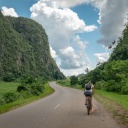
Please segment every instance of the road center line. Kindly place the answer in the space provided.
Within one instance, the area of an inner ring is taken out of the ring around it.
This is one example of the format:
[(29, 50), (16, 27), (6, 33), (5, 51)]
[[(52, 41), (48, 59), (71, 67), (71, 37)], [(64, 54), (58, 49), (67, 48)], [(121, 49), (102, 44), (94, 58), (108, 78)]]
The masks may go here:
[(54, 109), (57, 109), (60, 105), (59, 103)]

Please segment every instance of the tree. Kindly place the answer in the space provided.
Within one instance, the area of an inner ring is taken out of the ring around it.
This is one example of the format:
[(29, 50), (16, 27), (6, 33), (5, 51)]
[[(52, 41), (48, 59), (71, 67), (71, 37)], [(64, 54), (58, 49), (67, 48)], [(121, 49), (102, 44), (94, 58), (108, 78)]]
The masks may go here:
[(70, 84), (72, 85), (76, 85), (74, 84), (78, 83), (78, 77), (74, 75), (70, 77)]

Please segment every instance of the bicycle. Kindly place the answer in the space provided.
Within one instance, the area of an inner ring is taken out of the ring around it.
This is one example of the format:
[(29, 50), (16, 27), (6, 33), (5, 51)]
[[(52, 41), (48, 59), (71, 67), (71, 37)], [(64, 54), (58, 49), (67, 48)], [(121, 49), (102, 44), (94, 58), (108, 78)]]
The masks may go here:
[(86, 106), (87, 110), (87, 114), (89, 115), (91, 108), (91, 99), (90, 98), (92, 97), (88, 96), (87, 99), (86, 103), (88, 104)]

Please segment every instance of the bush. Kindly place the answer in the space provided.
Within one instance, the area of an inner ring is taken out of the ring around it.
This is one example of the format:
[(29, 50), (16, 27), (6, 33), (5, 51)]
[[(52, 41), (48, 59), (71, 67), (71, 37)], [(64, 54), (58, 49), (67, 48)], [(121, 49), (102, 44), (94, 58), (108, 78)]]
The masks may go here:
[(128, 83), (124, 86), (122, 86), (121, 91), (122, 94), (128, 94)]
[(105, 90), (108, 91), (114, 91), (115, 93), (116, 88), (116, 84), (115, 80), (111, 80), (107, 81), (107, 82), (105, 86)]
[(44, 86), (39, 85), (36, 83), (32, 85), (31, 88), (31, 92), (33, 95), (37, 95), (37, 96), (42, 93), (43, 93)]
[(0, 98), (0, 105), (3, 105), (5, 102), (3, 98)]
[(14, 81), (15, 79), (13, 74), (11, 73), (5, 73), (3, 76), (3, 81), (8, 82)]
[[(41, 95), (39, 94), (43, 93), (44, 86), (42, 85), (45, 84), (47, 81), (43, 78), (41, 78), (37, 80), (35, 78), (31, 77), (27, 77), (25, 78), (25, 76), (23, 80), (23, 77), (21, 83), (17, 88), (17, 91), (22, 93), (20, 94), (22, 95), (23, 93), (23, 97), (27, 97), (31, 95)], [(26, 90), (26, 94), (25, 92)]]
[(27, 98), (33, 95), (31, 93), (30, 91), (26, 91), (22, 90), (20, 93), (21, 100), (22, 99)]
[(105, 89), (106, 82), (103, 80), (96, 82), (95, 87), (97, 89)]
[(77, 84), (78, 82), (78, 77), (76, 76), (71, 76), (70, 79), (70, 84), (73, 85)]
[(26, 84), (26, 86), (24, 85), (20, 85), (17, 87), (17, 91), (20, 92), (24, 90), (25, 91), (29, 90), (29, 89)]
[(64, 80), (59, 80), (56, 82), (62, 85), (70, 86), (70, 80), (68, 79)]
[(37, 81), (33, 76), (29, 75), (24, 75), (23, 77), (22, 75), (21, 82), (22, 83), (27, 84), (31, 84), (36, 82)]
[(16, 93), (12, 92), (8, 92), (4, 94), (3, 97), (4, 101), (7, 103), (9, 103), (14, 101), (18, 99), (18, 95)]

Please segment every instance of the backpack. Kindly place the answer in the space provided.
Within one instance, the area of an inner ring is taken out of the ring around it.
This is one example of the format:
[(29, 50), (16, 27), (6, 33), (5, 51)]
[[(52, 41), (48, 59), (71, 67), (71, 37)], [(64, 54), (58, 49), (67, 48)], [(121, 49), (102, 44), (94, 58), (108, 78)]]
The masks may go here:
[(89, 84), (88, 83), (85, 87), (86, 90), (91, 90), (91, 87), (93, 87)]

